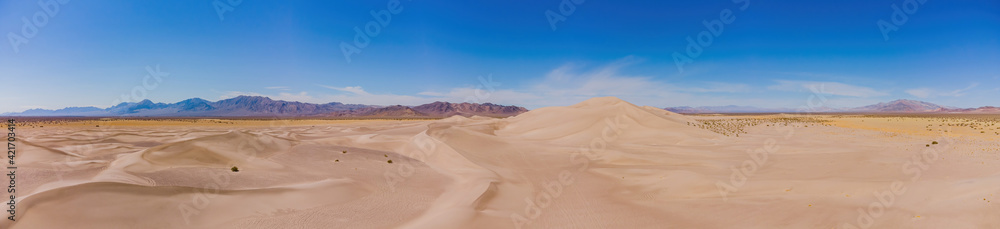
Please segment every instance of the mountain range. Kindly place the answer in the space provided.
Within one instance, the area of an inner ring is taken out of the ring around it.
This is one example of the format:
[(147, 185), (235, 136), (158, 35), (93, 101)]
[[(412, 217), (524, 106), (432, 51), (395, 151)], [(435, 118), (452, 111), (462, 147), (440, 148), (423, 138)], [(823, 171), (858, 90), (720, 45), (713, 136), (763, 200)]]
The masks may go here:
[[(987, 106), (976, 108), (960, 108), (944, 106), (922, 101), (900, 99), (898, 100), (853, 108), (840, 108), (820, 107), (812, 109), (811, 112), (828, 113), (1000, 113), (1000, 107)], [(687, 113), (691, 114), (704, 113), (770, 113), (797, 112), (797, 109), (785, 108), (762, 108), (747, 106), (731, 106), (704, 106), (696, 107), (684, 106), (663, 108), (666, 110), (678, 113)]]
[(516, 115), (529, 111), (525, 108), (516, 106), (506, 106), (489, 103), (480, 104), (474, 103), (452, 103), (440, 101), (411, 107), (399, 105), (383, 107), (376, 106), (354, 109), (347, 111), (333, 113), (333, 116), (344, 117), (448, 117), (456, 115), (468, 116), (507, 117)]
[(198, 98), (187, 99), (176, 103), (155, 103), (147, 99), (139, 102), (126, 102), (104, 109), (93, 107), (71, 107), (55, 110), (33, 109), (17, 113), (4, 113), (5, 116), (69, 116), (114, 117), (120, 116), (131, 117), (447, 117), (455, 115), (470, 116), (476, 115), (494, 117), (503, 117), (516, 115), (528, 111), (523, 107), (492, 104), (436, 102), (412, 107), (399, 105), (393, 106), (383, 106), (340, 103), (336, 102), (320, 104), (275, 100), (260, 96), (240, 96), (213, 102)]
[[(528, 111), (525, 107), (500, 105), (489, 103), (460, 103), (436, 102), (415, 106), (406, 106), (400, 105), (386, 106), (355, 104), (347, 104), (336, 102), (321, 104), (276, 100), (260, 96), (239, 96), (213, 102), (198, 98), (187, 99), (176, 103), (155, 103), (147, 99), (139, 102), (125, 102), (108, 108), (86, 107), (69, 107), (55, 110), (33, 109), (22, 112), (3, 113), (4, 116), (72, 116), (95, 117), (418, 117), (449, 117), (454, 115), (500, 117), (514, 116)], [(820, 107), (812, 109), (812, 112), (825, 113), (1000, 113), (1000, 107), (987, 106), (976, 108), (960, 108), (944, 106), (922, 101), (900, 99), (894, 101), (853, 108), (838, 108)], [(692, 114), (705, 113), (776, 113), (799, 112), (795, 108), (764, 108), (730, 105), (728, 106), (702, 106), (696, 107), (684, 106), (663, 108), (671, 112)]]

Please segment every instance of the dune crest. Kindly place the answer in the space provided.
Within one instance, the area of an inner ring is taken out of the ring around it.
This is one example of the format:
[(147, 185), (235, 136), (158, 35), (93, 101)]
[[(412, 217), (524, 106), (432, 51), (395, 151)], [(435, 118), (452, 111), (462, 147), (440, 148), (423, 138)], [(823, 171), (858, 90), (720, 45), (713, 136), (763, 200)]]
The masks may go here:
[(502, 128), (497, 131), (497, 135), (516, 137), (528, 140), (542, 140), (554, 142), (573, 144), (586, 144), (596, 136), (609, 136), (613, 132), (621, 132), (620, 138), (626, 141), (648, 142), (652, 141), (685, 144), (710, 144), (706, 140), (718, 138), (717, 134), (687, 125), (681, 117), (671, 117), (672, 113), (668, 111), (656, 112), (635, 105), (614, 97), (601, 97), (590, 99), (574, 105), (563, 107), (549, 107), (533, 110), (514, 117), (505, 119), (499, 124)]

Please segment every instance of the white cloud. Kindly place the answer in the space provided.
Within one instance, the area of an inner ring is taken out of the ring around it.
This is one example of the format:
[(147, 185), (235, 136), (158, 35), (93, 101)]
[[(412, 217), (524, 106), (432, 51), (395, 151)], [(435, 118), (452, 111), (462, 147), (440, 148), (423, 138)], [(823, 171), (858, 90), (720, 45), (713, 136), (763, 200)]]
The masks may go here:
[(932, 92), (932, 90), (928, 88), (917, 88), (915, 89), (911, 89), (904, 91), (907, 93), (913, 96), (920, 98), (927, 98), (931, 96)]
[(500, 88), (504, 79), (495, 77), (481, 78), (475, 82), (480, 85), (452, 88), (445, 91), (424, 91), (414, 95), (376, 94), (367, 92), (360, 86), (339, 87), (324, 85), (317, 85), (325, 88), (348, 93), (311, 95), (304, 92), (294, 93), (264, 94), (249, 92), (225, 92), (220, 98), (230, 98), (241, 95), (266, 96), (273, 99), (319, 103), (335, 102), (380, 105), (416, 105), (439, 101), (508, 104), (535, 108), (544, 106), (569, 105), (597, 96), (616, 96), (631, 102), (646, 105), (662, 105), (672, 101), (678, 102), (688, 100), (691, 96), (681, 92), (712, 92), (745, 90), (745, 85), (721, 83), (708, 83), (706, 88), (689, 88), (679, 87), (657, 81), (651, 77), (622, 75), (619, 69), (637, 62), (630, 57), (618, 61), (591, 69), (581, 69), (574, 65), (568, 64), (556, 68), (537, 81), (520, 88)]
[(846, 84), (837, 82), (798, 81), (777, 80), (778, 84), (766, 87), (770, 90), (783, 91), (793, 91), (797, 92), (801, 91), (812, 92), (820, 94), (845, 96), (856, 97), (869, 97), (888, 96), (887, 92), (881, 92), (871, 88)]
[[(638, 62), (633, 57), (628, 57), (603, 65), (591, 67), (569, 63), (557, 67), (533, 81), (522, 81), (519, 87), (501, 87), (505, 82), (503, 77), (492, 77), (472, 80), (476, 85), (459, 87), (435, 91), (425, 91), (410, 95), (370, 93), (359, 86), (338, 87), (323, 85), (317, 85), (330, 90), (326, 93), (321, 91), (317, 92), (281, 93), (274, 95), (264, 95), (256, 93), (230, 92), (223, 96), (250, 95), (267, 96), (274, 99), (321, 103), (335, 102), (378, 105), (418, 105), (437, 101), (458, 102), (491, 103), (524, 106), (530, 108), (571, 105), (593, 97), (606, 96), (614, 96), (639, 105), (647, 105), (660, 107), (685, 105), (702, 106), (734, 105), (768, 107), (795, 107), (806, 103), (807, 98), (749, 98), (741, 93), (752, 92), (752, 87), (745, 84), (722, 82), (693, 82), (682, 84), (672, 84), (650, 76), (626, 74), (621, 70)], [(792, 81), (776, 81), (778, 84), (766, 87), (771, 90), (810, 92), (810, 88), (815, 88), (820, 94), (844, 96), (829, 99), (828, 106), (846, 106), (865, 105), (878, 102), (876, 97), (889, 95), (871, 88), (834, 82)]]
[(327, 88), (345, 92), (349, 92), (358, 95), (372, 95), (367, 92), (360, 86), (337, 87), (336, 87), (324, 85), (318, 85), (325, 88)]
[(280, 93), (278, 94), (277, 99), (281, 100), (294, 101), (304, 101), (321, 102), (314, 97), (309, 95), (305, 92), (300, 92), (296, 94), (288, 93)]
[(969, 91), (979, 86), (979, 83), (973, 83), (968, 86), (964, 88), (945, 92), (940, 92), (936, 90), (928, 88), (917, 88), (906, 90), (905, 92), (913, 96), (921, 98), (946, 97), (961, 97), (967, 95)]
[(750, 92), (750, 86), (745, 84), (738, 84), (719, 82), (708, 82), (706, 87), (687, 87), (677, 88), (677, 90), (681, 91), (699, 93), (737, 93)]
[[(229, 98), (241, 95), (267, 96), (274, 99), (321, 103), (335, 102), (380, 105), (417, 105), (438, 101), (457, 102), (490, 103), (523, 106), (531, 108), (571, 105), (593, 97), (606, 96), (615, 96), (630, 102), (641, 105), (663, 106), (697, 102), (707, 105), (727, 105), (731, 104), (748, 105), (740, 102), (747, 99), (717, 96), (716, 93), (736, 93), (749, 91), (749, 85), (721, 82), (700, 82), (696, 87), (675, 85), (660, 81), (648, 76), (622, 74), (622, 69), (639, 62), (632, 56), (604, 65), (589, 67), (569, 63), (557, 67), (537, 79), (517, 88), (503, 88), (504, 78), (489, 76), (473, 81), (476, 85), (453, 88), (441, 91), (425, 91), (410, 95), (382, 94), (366, 92), (361, 86), (340, 87), (324, 85), (317, 86), (345, 93), (326, 94), (319, 92), (315, 95), (301, 92), (297, 94), (281, 93), (274, 95), (265, 95), (257, 93), (229, 92), (222, 96)], [(755, 101), (759, 104), (775, 104), (764, 100)], [(696, 99), (694, 94), (705, 94)]]
[(621, 69), (639, 62), (631, 57), (627, 57), (609, 64), (589, 69), (584, 69), (580, 66), (568, 64), (556, 68), (548, 73), (544, 78), (527, 86), (519, 92), (539, 99), (523, 100), (517, 104), (525, 104), (530, 107), (553, 106), (571, 105), (593, 97), (606, 96), (614, 96), (637, 104), (658, 106), (685, 101), (692, 97), (688, 92), (696, 92), (656, 80), (651, 76), (629, 75), (621, 73)]
[(968, 91), (980, 85), (978, 84), (980, 83), (972, 83), (971, 85), (965, 88), (952, 91), (940, 94), (943, 96), (958, 97), (960, 97), (966, 95)]

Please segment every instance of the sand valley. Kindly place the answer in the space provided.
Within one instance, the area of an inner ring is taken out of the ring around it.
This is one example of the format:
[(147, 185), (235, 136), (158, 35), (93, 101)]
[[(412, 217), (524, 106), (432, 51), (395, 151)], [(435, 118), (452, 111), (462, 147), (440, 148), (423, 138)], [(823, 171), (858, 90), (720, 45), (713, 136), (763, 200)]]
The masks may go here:
[(1000, 228), (1000, 122), (1000, 115), (876, 115), (848, 114), (682, 115), (651, 107), (642, 107), (611, 97), (594, 98), (572, 106), (539, 108), (510, 118), (462, 117), (423, 120), (219, 119), (103, 119), (24, 121), (18, 126), (17, 221), (0, 221), (3, 228), (809, 228)]

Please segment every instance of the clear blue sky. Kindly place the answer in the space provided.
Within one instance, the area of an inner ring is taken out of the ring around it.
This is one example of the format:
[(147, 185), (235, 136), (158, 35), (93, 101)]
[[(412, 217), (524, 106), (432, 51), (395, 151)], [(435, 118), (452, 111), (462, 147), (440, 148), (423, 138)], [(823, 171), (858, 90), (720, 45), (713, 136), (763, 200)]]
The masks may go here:
[[(796, 107), (806, 104), (810, 86), (822, 85), (827, 107), (847, 107), (900, 99), (916, 99), (963, 108), (1000, 104), (1000, 1), (926, 1), (906, 15), (907, 20), (897, 25), (892, 20), (894, 4), (902, 8), (904, 0), (788, 1), (748, 0), (749, 4), (727, 0), (687, 1), (616, 1), (584, 0), (562, 16), (559, 0), (509, 1), (399, 1), (400, 8), (360, 52), (346, 59), (340, 44), (354, 44), (355, 29), (376, 20), (369, 12), (386, 10), (390, 1), (243, 1), (237, 5), (211, 0), (136, 1), (75, 1), (43, 0), (58, 5), (58, 12), (38, 5), (36, 1), (0, 0), (0, 78), (2, 82), (0, 112), (73, 106), (109, 107), (113, 102), (147, 98), (159, 102), (174, 102), (193, 97), (215, 100), (240, 95), (264, 95), (277, 99), (317, 102), (414, 105), (437, 100), (488, 102), (536, 107), (572, 104), (594, 96), (617, 96), (637, 104), (654, 106), (745, 105), (764, 107)], [(679, 69), (673, 53), (686, 53), (689, 37), (695, 38), (707, 29), (702, 21), (718, 20), (725, 10), (733, 17), (702, 51)], [(143, 83), (149, 66), (169, 75)], [(879, 27), (879, 19), (897, 28), (885, 37)], [(549, 10), (565, 19), (552, 26), (545, 13)], [(25, 31), (25, 18), (38, 32)], [(485, 86), (480, 79), (491, 77), (493, 82)]]

